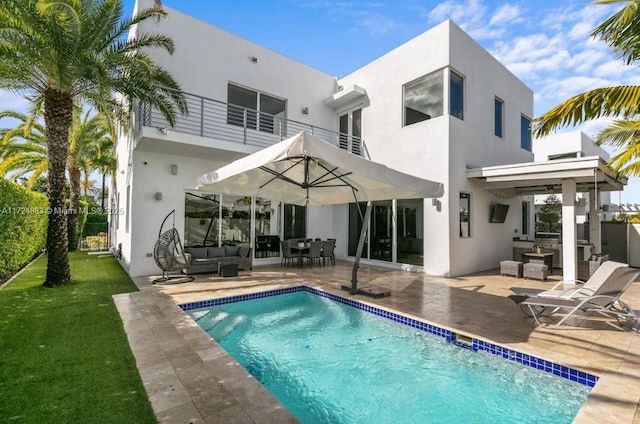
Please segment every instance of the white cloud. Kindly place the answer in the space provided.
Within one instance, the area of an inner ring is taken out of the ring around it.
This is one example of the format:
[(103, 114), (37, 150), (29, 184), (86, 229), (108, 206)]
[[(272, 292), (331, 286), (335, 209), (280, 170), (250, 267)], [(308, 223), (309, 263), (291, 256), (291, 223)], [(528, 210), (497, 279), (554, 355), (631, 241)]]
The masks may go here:
[(521, 15), (521, 11), (519, 7), (515, 5), (505, 4), (496, 10), (496, 11), (489, 21), (489, 25), (497, 25), (518, 23), (523, 21), (523, 18), (519, 15)]

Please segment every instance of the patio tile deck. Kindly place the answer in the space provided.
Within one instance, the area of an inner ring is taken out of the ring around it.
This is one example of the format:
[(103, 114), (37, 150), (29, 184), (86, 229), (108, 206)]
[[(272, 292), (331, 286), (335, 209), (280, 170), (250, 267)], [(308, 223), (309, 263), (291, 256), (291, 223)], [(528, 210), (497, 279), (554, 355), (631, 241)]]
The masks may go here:
[[(255, 267), (253, 272), (243, 272), (233, 279), (201, 274), (194, 282), (176, 285), (152, 286), (150, 277), (134, 279), (141, 291), (114, 296), (146, 389), (159, 423), (297, 423), (294, 417), (180, 310), (177, 304), (304, 284), (347, 297), (348, 293), (339, 289), (351, 278), (351, 263), (338, 261), (335, 267), (308, 269), (284, 269), (277, 266)], [(549, 330), (534, 325), (507, 296), (512, 294), (511, 287), (548, 288), (562, 277), (554, 273), (547, 282), (500, 276), (497, 270), (457, 278), (445, 278), (361, 265), (358, 280), (390, 289), (391, 297), (374, 299), (354, 295), (354, 299), (429, 321), (439, 326), (599, 376), (600, 380), (576, 418), (575, 423), (640, 423), (640, 334), (620, 331), (608, 319), (594, 315), (578, 317), (559, 330)], [(634, 284), (622, 298), (635, 309), (640, 309), (640, 284)]]

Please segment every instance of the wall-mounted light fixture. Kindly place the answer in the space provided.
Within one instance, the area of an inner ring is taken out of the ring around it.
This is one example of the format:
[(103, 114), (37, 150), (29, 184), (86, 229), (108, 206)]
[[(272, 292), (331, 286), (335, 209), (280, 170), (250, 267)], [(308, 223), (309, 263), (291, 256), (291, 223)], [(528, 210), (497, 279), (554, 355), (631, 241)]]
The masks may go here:
[(157, 128), (159, 131), (165, 135), (169, 134), (168, 133), (168, 128), (164, 127), (161, 127)]
[(310, 114), (309, 113), (309, 108), (307, 107), (303, 107), (302, 109), (302, 113), (306, 115)]
[(156, 201), (162, 201), (162, 192), (156, 192), (154, 196)]
[(254, 56), (251, 56), (250, 59), (252, 63), (258, 63), (258, 58)]
[(171, 167), (171, 174), (174, 175), (178, 175), (178, 165), (176, 164), (172, 164)]

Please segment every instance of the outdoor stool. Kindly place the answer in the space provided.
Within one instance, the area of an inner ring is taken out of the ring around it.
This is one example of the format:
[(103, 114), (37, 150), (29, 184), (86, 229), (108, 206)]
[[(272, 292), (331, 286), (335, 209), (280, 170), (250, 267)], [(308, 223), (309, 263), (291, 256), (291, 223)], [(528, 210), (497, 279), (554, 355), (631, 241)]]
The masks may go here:
[(523, 268), (523, 263), (519, 261), (504, 260), (500, 262), (500, 275), (507, 275), (514, 276), (518, 278), (522, 278)]
[(220, 277), (234, 277), (238, 276), (238, 270), (239, 268), (237, 263), (229, 263), (225, 264), (223, 263), (219, 263), (218, 266), (218, 273)]
[(523, 274), (524, 278), (536, 279), (545, 280), (547, 279), (548, 269), (547, 265), (535, 263), (526, 263), (523, 267)]

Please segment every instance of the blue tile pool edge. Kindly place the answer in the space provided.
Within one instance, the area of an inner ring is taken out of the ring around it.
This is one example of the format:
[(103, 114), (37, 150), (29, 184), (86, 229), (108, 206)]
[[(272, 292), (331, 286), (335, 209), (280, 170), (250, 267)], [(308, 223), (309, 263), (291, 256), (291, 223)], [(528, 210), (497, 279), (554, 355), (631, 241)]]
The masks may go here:
[(187, 303), (178, 305), (183, 311), (205, 308), (243, 301), (304, 291), (350, 306), (440, 337), (457, 346), (476, 352), (480, 351), (542, 371), (590, 387), (594, 387), (598, 380), (596, 376), (564, 366), (488, 342), (465, 336), (449, 330), (392, 312), (307, 286), (296, 286), (271, 290), (260, 292)]

